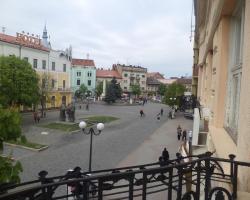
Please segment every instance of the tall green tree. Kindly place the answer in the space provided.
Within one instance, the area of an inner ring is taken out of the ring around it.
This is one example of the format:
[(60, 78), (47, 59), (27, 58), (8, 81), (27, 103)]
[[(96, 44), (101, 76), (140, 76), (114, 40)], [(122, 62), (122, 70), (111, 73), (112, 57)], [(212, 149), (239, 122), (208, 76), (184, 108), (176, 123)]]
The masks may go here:
[(108, 103), (114, 103), (117, 99), (121, 98), (122, 90), (119, 84), (118, 84), (116, 79), (114, 78), (113, 78), (110, 83), (107, 84), (107, 86), (105, 100)]
[(135, 84), (130, 86), (131, 87), (131, 91), (133, 95), (138, 96), (142, 93), (141, 92), (140, 85), (139, 84)]
[(167, 89), (166, 85), (161, 83), (159, 86), (158, 91), (158, 93), (162, 96), (164, 96), (167, 90)]
[(39, 102), (39, 88), (38, 84), (39, 78), (35, 71), (30, 64), (26, 61), (18, 58), (14, 56), (1, 56), (0, 59), (0, 104), (5, 107), (14, 107), (19, 108), (20, 105), (32, 106), (32, 104)]
[(103, 92), (103, 82), (100, 82), (97, 86), (95, 90), (96, 96), (99, 97), (100, 97)]
[[(0, 59), (0, 154), (3, 149), (3, 141), (10, 140), (16, 140), (21, 134), (21, 117), (19, 111), (20, 105), (31, 106), (38, 103), (40, 98), (39, 91), (39, 79), (35, 71), (27, 61), (21, 59), (14, 56), (1, 56)], [(5, 158), (0, 155), (0, 182), (1, 183), (17, 182), (20, 181), (19, 174), (22, 170), (21, 164), (18, 162), (15, 163), (8, 158)]]
[(185, 91), (185, 86), (181, 84), (175, 83), (171, 83), (173, 84), (170, 84), (167, 88), (166, 92), (164, 96), (164, 102), (168, 105), (172, 106), (175, 105), (179, 105), (180, 103), (180, 99), (179, 97), (183, 95)]

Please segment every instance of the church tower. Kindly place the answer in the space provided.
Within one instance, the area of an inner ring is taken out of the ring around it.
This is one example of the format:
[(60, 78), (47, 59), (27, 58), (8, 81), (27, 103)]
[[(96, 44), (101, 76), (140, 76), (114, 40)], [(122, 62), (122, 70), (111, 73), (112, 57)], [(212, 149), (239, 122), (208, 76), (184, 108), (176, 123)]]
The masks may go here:
[(42, 45), (48, 48), (51, 48), (50, 42), (48, 41), (48, 37), (47, 33), (46, 24), (45, 24), (42, 37)]

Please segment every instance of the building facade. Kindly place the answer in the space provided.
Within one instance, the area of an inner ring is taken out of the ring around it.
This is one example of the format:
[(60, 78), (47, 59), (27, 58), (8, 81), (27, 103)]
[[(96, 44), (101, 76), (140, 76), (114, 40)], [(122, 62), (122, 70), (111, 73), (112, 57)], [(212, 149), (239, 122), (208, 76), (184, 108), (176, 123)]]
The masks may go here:
[[(0, 34), (0, 55), (7, 56), (14, 55), (19, 58), (27, 60), (32, 66), (40, 77), (40, 82), (41, 86), (46, 85), (48, 86), (47, 90), (48, 94), (48, 97), (46, 97), (46, 108), (56, 107), (60, 107), (62, 103), (71, 103), (70, 78), (71, 54), (71, 50), (65, 51), (56, 51), (50, 48), (51, 47), (49, 42), (47, 42), (48, 46), (44, 46), (41, 39), (36, 36), (22, 33), (17, 33), (16, 37), (4, 34)], [(47, 40), (46, 35), (47, 35), (46, 26), (43, 33), (43, 40)], [(48, 83), (44, 84), (45, 79)]]
[(129, 66), (118, 64), (114, 64), (113, 66), (113, 70), (117, 71), (122, 77), (121, 87), (124, 92), (131, 92), (131, 85), (135, 85), (136, 84), (140, 85), (140, 86), (142, 93), (146, 93), (146, 86), (147, 72), (147, 68), (139, 67), (141, 66), (137, 66), (127, 65)]
[(146, 83), (147, 85), (147, 94), (150, 95), (148, 94), (153, 95), (157, 95), (158, 93), (159, 87), (161, 83), (155, 78), (153, 77), (147, 77)]
[(94, 95), (95, 93), (96, 81), (96, 70), (94, 60), (86, 59), (77, 59), (73, 58), (72, 60), (71, 75), (71, 87), (73, 92), (74, 92), (79, 89), (80, 85), (84, 84), (87, 87), (88, 91), (91, 91), (91, 95)]
[[(226, 0), (222, 1), (218, 0), (210, 0), (206, 1), (194, 0), (196, 26), (195, 24), (194, 53), (194, 65), (198, 67), (198, 81), (197, 96), (203, 109), (203, 118), (209, 122), (209, 130), (207, 143), (208, 149), (212, 151), (216, 150), (217, 156), (226, 158), (230, 154), (236, 154), (236, 160), (249, 161), (250, 149), (249, 143), (250, 139), (249, 129), (250, 125), (250, 102), (248, 99), (250, 95), (250, 82), (249, 78), (250, 72), (250, 1), (248, 0)], [(250, 192), (250, 171), (247, 169), (243, 169), (239, 171), (240, 177), (238, 181), (239, 185), (239, 190)]]

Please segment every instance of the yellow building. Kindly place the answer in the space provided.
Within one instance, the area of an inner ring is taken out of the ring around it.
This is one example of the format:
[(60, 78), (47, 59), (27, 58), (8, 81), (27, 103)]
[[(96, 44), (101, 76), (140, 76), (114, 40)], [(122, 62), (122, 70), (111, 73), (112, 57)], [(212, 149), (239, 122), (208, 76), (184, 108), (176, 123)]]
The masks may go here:
[[(208, 150), (213, 151), (215, 150), (218, 157), (228, 158), (228, 154), (235, 154), (237, 160), (245, 161), (249, 161), (250, 157), (250, 133), (250, 102), (248, 98), (250, 97), (250, 31), (250, 0), (194, 0), (196, 24), (195, 28), (194, 49), (194, 66), (198, 66), (198, 82), (197, 95), (203, 110), (202, 115), (209, 123), (209, 130), (207, 144)], [(238, 190), (243, 191), (250, 191), (250, 170), (246, 168), (239, 169)]]
[[(40, 83), (43, 88), (46, 94), (46, 108), (60, 107), (62, 103), (66, 104), (71, 103), (72, 97), (70, 82), (71, 53), (71, 47), (65, 51), (56, 51), (51, 48), (50, 44), (47, 40), (48, 40), (46, 26), (43, 32), (42, 40), (36, 36), (22, 33), (18, 33), (14, 36), (9, 35), (0, 33), (0, 54), (5, 56), (14, 55), (20, 58), (28, 61), (36, 71), (40, 77)], [(32, 109), (30, 108), (22, 108), (25, 109)]]

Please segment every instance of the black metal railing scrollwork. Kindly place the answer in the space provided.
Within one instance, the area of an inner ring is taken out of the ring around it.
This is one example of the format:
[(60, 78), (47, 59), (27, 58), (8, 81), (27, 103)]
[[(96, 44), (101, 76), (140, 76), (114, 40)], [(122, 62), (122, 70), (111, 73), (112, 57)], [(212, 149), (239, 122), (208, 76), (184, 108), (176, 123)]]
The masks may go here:
[[(44, 171), (39, 172), (39, 179), (19, 184), (7, 184), (0, 186), (1, 190), (0, 197), (1, 200), (39, 200), (72, 199), (79, 200), (96, 199), (100, 200), (104, 199), (117, 200), (127, 199), (131, 200), (138, 196), (142, 199), (154, 199), (156, 194), (166, 195), (165, 199), (190, 200), (199, 200), (204, 197), (205, 200), (232, 200), (237, 198), (237, 183), (238, 169), (241, 167), (250, 167), (250, 163), (235, 161), (235, 155), (229, 155), (229, 159), (216, 158), (212, 156), (211, 152), (187, 157), (183, 157), (178, 153), (176, 159), (170, 159), (166, 151), (159, 157), (159, 162), (142, 165), (112, 169), (98, 170), (100, 171), (83, 172), (80, 167), (76, 167), (73, 171), (68, 171), (65, 175), (54, 177), (49, 177), (48, 172)], [(230, 173), (226, 173), (223, 169), (226, 164), (229, 168)], [(230, 191), (225, 188), (233, 188)], [(220, 187), (217, 187), (219, 182)]]

